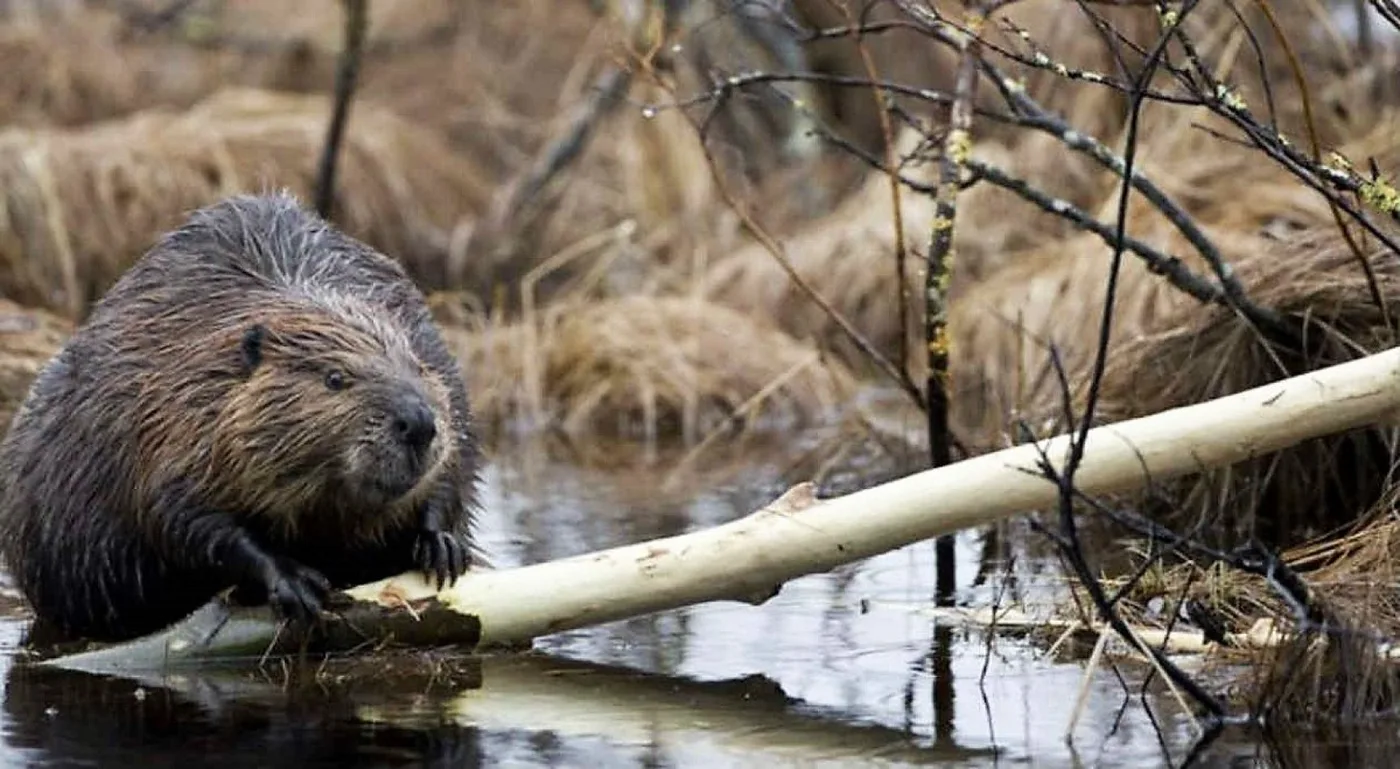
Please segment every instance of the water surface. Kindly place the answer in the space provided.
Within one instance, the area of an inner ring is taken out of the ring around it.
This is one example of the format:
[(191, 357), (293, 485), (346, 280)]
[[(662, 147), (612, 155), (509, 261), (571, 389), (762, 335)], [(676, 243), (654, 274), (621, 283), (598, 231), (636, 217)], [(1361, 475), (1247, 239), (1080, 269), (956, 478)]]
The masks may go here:
[[(217, 670), (154, 681), (132, 681), (18, 667), (11, 658), (25, 626), (21, 619), (0, 620), (0, 671), (5, 683), (0, 721), (0, 760), (6, 766), (288, 767), (293, 766), (619, 766), (623, 767), (806, 766), (1177, 766), (1192, 748), (1197, 730), (1160, 686), (1142, 687), (1143, 670), (1127, 663), (1095, 674), (1072, 744), (1063, 737), (1085, 670), (1073, 659), (1047, 660), (1041, 646), (1015, 638), (936, 626), (923, 611), (933, 595), (933, 543), (924, 542), (824, 574), (795, 580), (761, 607), (724, 601), (540, 639), (535, 653), (464, 659), (442, 653), (398, 659), (367, 674), (361, 669), (307, 676), (274, 664), (261, 671)], [(499, 451), (486, 477), (486, 543), (499, 566), (530, 563), (710, 526), (744, 515), (808, 476), (802, 454), (771, 451), (728, 452), (723, 464), (701, 462), (685, 482), (663, 484), (668, 458), (652, 469), (591, 467), (538, 450)], [(1389, 755), (1376, 745), (1305, 745), (1271, 758), (1246, 735), (1227, 735), (1213, 744), (1196, 765), (1283, 766), (1363, 765)], [(971, 531), (958, 538), (960, 599), (988, 605), (1006, 585), (996, 577), (972, 584), (989, 553), (984, 532)], [(1054, 571), (1018, 556), (1021, 598), (1052, 590)], [(868, 470), (886, 475), (908, 469), (887, 463)], [(874, 481), (848, 475), (834, 489)]]

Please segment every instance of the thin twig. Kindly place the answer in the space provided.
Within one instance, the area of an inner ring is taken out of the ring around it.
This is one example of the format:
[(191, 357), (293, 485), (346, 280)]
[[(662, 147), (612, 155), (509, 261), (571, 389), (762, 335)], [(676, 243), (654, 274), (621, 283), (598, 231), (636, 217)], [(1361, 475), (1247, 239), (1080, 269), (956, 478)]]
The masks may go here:
[(332, 218), (336, 165), (360, 66), (368, 23), (368, 0), (342, 0), (345, 17), (344, 44), (340, 57), (335, 81), (333, 110), (319, 165), (315, 197), (315, 207), (320, 216), (327, 219)]
[[(1013, 192), (1042, 209), (1061, 217), (1081, 228), (1102, 238), (1107, 245), (1114, 246), (1120, 242), (1120, 237), (1112, 227), (1095, 219), (1086, 212), (1065, 200), (1052, 197), (1032, 187), (1025, 181), (1012, 177), (995, 167), (972, 158), (967, 164), (968, 168), (986, 181)], [(1150, 272), (1163, 275), (1174, 287), (1203, 302), (1228, 306), (1230, 301), (1223, 290), (1189, 268), (1181, 258), (1164, 253), (1140, 240), (1124, 235), (1121, 239), (1124, 248), (1142, 258)]]
[[(906, 280), (907, 250), (904, 235), (904, 225), (899, 182), (896, 174), (887, 174), (891, 198), (895, 258), (894, 263), (898, 326), (898, 366), (908, 380), (909, 390), (914, 390), (910, 369), (908, 349), (909, 289)], [(890, 93), (873, 84), (870, 88), (879, 119), (884, 149), (884, 165), (888, 168), (895, 168), (895, 138), (889, 112)], [(866, 44), (863, 32), (846, 5), (835, 0), (827, 0), (828, 5), (842, 13), (850, 26), (855, 30), (856, 48), (866, 74), (871, 84), (880, 81), (877, 69)]]
[(520, 220), (554, 178), (582, 153), (599, 124), (621, 103), (632, 81), (631, 71), (618, 67), (610, 67), (597, 78), (589, 98), (579, 107), (566, 128), (540, 155), (535, 163), (521, 176), (514, 180), (498, 198), (488, 218), (489, 225), (485, 229), (489, 232), (501, 232), (512, 222)]
[[(709, 151), (703, 154), (717, 193), (727, 206), (739, 219), (745, 230), (756, 239), (779, 265), (798, 289), (808, 296), (874, 366), (916, 402), (922, 400), (922, 396), (909, 380), (901, 368), (887, 358), (797, 271), (786, 257), (783, 248), (739, 201), (724, 180), (722, 171)], [(723, 107), (731, 91), (725, 88), (716, 91), (710, 110), (697, 126), (694, 120), (689, 120), (703, 143), (713, 114)], [(643, 106), (644, 113), (657, 107)]]
[[(1206, 102), (1228, 109), (1229, 105), (1242, 106), (1243, 102), (1230, 88), (1218, 79), (1212, 69), (1206, 65), (1193, 42), (1179, 25), (1174, 33), (1197, 77), (1186, 79), (1187, 88), (1192, 88)], [(1268, 21), (1285, 54), (1297, 85), (1312, 156), (1311, 161), (1314, 166), (1321, 166), (1321, 153), (1312, 106), (1311, 96), (1299, 61), (1286, 35), (1275, 18), (1267, 2), (1255, 0)], [(1338, 203), (1329, 197), (1327, 201), (1335, 223), (1362, 269), (1374, 302), (1380, 311), (1385, 325), (1391, 326), (1389, 309), (1371, 265), (1342, 219)]]
[[(1070, 443), (1063, 470), (1057, 472), (1046, 456), (1041, 458), (1041, 472), (1059, 487), (1059, 518), (1060, 538), (1070, 546), (1060, 548), (1101, 615), (1126, 642), (1133, 643), (1133, 634), (1116, 609), (1109, 604), (1103, 586), (1090, 569), (1086, 560), (1074, 513), (1075, 488), (1074, 477), (1082, 461), (1087, 434), (1093, 420), (1107, 363), (1118, 277), (1123, 258), (1128, 199), (1136, 152), (1141, 109), (1146, 93), (1145, 85), (1156, 70), (1170, 37), (1170, 30), (1160, 38), (1149, 54), (1142, 70), (1136, 76), (1129, 93), (1130, 105), (1125, 141), (1123, 182), (1120, 187), (1116, 220), (1116, 241), (1106, 288), (1099, 338), (1090, 378), (1086, 405), (1080, 418), (1078, 433)], [(1157, 650), (1148, 648), (1167, 678), (1187, 692), (1216, 719), (1225, 713), (1224, 706)], [(1068, 379), (1056, 355), (1056, 368), (1062, 382), (1062, 398), (1069, 400)], [(1179, 26), (1196, 4), (1189, 1), (1170, 26)]]
[(1139, 192), (1174, 225), (1209, 265), (1224, 289), (1229, 304), (1257, 326), (1275, 333), (1288, 333), (1288, 326), (1275, 311), (1258, 306), (1249, 300), (1242, 285), (1231, 267), (1211, 240), (1189, 215), (1149, 179), (1137, 171), (1128, 174), (1124, 160), (1087, 133), (1076, 130), (1041, 106), (995, 67), (984, 63), (984, 67), (1004, 97), (1018, 114), (1020, 124), (1055, 136), (1071, 149), (1091, 158), (1121, 178), (1127, 178), (1133, 188)]

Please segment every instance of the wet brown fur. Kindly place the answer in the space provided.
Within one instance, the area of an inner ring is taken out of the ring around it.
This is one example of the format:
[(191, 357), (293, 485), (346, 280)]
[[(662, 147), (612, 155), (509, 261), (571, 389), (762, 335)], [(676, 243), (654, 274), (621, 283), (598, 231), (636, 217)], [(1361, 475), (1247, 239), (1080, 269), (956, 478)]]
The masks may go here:
[[(166, 236), (112, 287), (85, 323), (38, 377), (0, 449), (0, 554), (40, 618), (71, 634), (108, 639), (144, 634), (176, 620), (228, 586), (272, 602), (284, 613), (316, 612), (327, 587), (342, 587), (417, 568), (451, 577), (467, 562), (479, 458), (462, 376), (419, 292), (399, 264), (327, 225), (286, 195), (237, 196), (196, 212), (184, 226)], [(436, 430), (420, 459), (386, 437), (403, 404), (425, 405)], [(328, 390), (332, 370), (342, 388)]]

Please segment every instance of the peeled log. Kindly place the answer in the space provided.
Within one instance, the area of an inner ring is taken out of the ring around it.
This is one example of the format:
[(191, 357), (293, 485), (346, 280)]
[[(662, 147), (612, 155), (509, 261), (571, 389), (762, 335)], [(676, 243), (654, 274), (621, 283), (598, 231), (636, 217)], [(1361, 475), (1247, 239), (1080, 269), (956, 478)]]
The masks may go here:
[[(784, 582), (965, 528), (1057, 504), (1057, 488), (1037, 471), (1042, 449), (1054, 467), (1062, 467), (1071, 438), (1063, 435), (911, 475), (841, 497), (817, 501), (808, 483), (794, 487), (773, 503), (741, 519), (706, 530), (523, 567), (472, 573), (441, 593), (433, 590), (418, 574), (407, 574), (348, 590), (357, 603), (347, 612), (356, 633), (330, 633), (328, 647), (391, 636), (406, 643), (462, 644), (465, 650), (525, 643), (536, 637), (709, 601), (732, 600), (760, 603), (775, 594)], [(1076, 484), (1086, 494), (1114, 493), (1259, 456), (1312, 438), (1393, 420), (1400, 411), (1400, 352), (1399, 348), (1207, 402), (1090, 430)], [(52, 660), (44, 664), (107, 671), (159, 668), (271, 646), (278, 630), (265, 609), (239, 609), (234, 621), (209, 630), (186, 627), (202, 615), (142, 640)], [(403, 635), (419, 615), (424, 626)]]

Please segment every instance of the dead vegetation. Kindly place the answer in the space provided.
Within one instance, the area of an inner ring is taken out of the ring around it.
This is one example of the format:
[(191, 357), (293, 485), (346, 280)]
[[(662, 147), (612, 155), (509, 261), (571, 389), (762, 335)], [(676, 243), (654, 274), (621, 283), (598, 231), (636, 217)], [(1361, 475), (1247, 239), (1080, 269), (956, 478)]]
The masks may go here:
[[(559, 301), (510, 322), (463, 313), (458, 295), (432, 294), (428, 300), (436, 308), (448, 342), (463, 365), (476, 418), (486, 429), (517, 434), (552, 428), (573, 439), (603, 436), (657, 440), (678, 433), (693, 441), (715, 434), (755, 429), (761, 432), (824, 424), (843, 411), (855, 388), (855, 380), (840, 363), (826, 359), (815, 346), (797, 341), (746, 316), (698, 298), (633, 296), (601, 301)], [(0, 300), (0, 420), (8, 421), (43, 364), (55, 354), (72, 330), (72, 323), (53, 315)]]
[(488, 324), (451, 335), (451, 342), (470, 375), (475, 406), (491, 421), (504, 421), (524, 430), (552, 425), (575, 438), (598, 432), (651, 439), (674, 433), (695, 441), (716, 430), (750, 424), (766, 427), (820, 424), (850, 396), (854, 381), (838, 363), (824, 360), (817, 347), (799, 342), (751, 317), (697, 298), (632, 296), (593, 302), (556, 301), (509, 324)]
[[(1324, 226), (1292, 235), (1288, 243), (1262, 249), (1233, 263), (1255, 300), (1277, 309), (1290, 323), (1291, 336), (1273, 339), (1226, 309), (1183, 307), (1158, 319), (1147, 332), (1118, 346), (1106, 372), (1099, 418), (1107, 422), (1204, 401), (1387, 349), (1396, 343), (1394, 308), (1400, 301), (1400, 267), (1391, 251), (1375, 244), (1364, 250), (1384, 302), (1378, 306), (1356, 255), (1334, 229)], [(1302, 446), (1194, 479), (1180, 497), (1173, 496), (1167, 508), (1191, 526), (1203, 521), (1202, 535), (1221, 542), (1252, 536), (1287, 546), (1347, 523), (1376, 501), (1389, 483), (1393, 458), (1384, 428), (1312, 441)]]
[[(0, 221), (0, 290), (17, 301), (79, 316), (161, 232), (175, 226), (191, 210), (234, 192), (287, 188), (308, 200), (315, 179), (317, 159), (329, 113), (328, 98), (234, 89), (219, 92), (182, 113), (158, 108), (119, 121), (73, 130), (29, 130), (0, 133), (0, 186), (5, 216)], [(361, 104), (344, 145), (338, 215), (346, 229), (400, 259), (425, 288), (443, 288), (470, 283), (463, 253), (453, 248), (454, 235), (484, 208), (490, 193), (482, 174), (434, 134), (383, 110)]]

